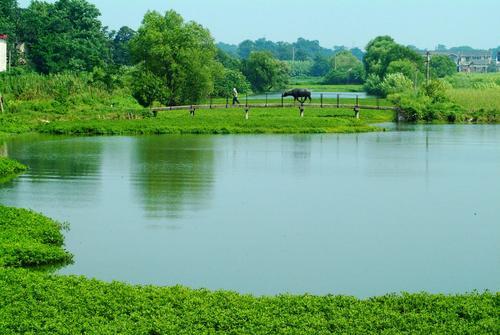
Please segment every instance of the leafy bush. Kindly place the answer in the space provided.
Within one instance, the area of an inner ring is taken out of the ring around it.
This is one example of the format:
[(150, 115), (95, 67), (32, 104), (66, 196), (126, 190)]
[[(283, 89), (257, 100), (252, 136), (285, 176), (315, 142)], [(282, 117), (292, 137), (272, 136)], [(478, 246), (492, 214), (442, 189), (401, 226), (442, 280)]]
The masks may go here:
[(381, 87), (382, 79), (376, 74), (373, 73), (368, 75), (366, 80), (364, 84), (364, 89), (367, 93), (378, 96), (382, 96), (383, 94)]
[(398, 93), (402, 93), (407, 91), (411, 91), (413, 88), (413, 82), (409, 79), (402, 73), (392, 73), (387, 75), (380, 85), (381, 90), (385, 96), (392, 94)]

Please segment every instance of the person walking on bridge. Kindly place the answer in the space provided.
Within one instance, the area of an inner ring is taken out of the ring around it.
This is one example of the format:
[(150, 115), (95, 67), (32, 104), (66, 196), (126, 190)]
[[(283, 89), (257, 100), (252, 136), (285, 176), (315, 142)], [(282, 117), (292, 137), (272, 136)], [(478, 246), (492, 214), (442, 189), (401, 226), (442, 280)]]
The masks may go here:
[(237, 104), (235, 103), (240, 104), (239, 100), (238, 99), (238, 92), (236, 88), (233, 88), (233, 100), (232, 104), (234, 105)]

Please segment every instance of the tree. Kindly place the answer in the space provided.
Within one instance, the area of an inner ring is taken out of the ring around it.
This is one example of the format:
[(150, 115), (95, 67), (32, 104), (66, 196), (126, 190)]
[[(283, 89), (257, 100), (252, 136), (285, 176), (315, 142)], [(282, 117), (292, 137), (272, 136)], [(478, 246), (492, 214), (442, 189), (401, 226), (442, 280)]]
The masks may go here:
[(196, 103), (205, 98), (213, 91), (213, 70), (216, 63), (215, 59), (216, 49), (213, 39), (208, 30), (194, 22), (185, 22), (179, 14), (172, 10), (163, 15), (155, 11), (146, 12), (143, 22), (136, 35), (130, 42), (130, 47), (134, 61), (141, 64), (145, 69), (161, 80), (164, 90), (161, 97), (157, 97), (157, 100), (170, 105)]
[(424, 66), (423, 57), (413, 50), (409, 48), (396, 43), (390, 36), (379, 36), (367, 44), (364, 60), (365, 69), (367, 74), (375, 74), (382, 78), (384, 78), (387, 72), (387, 68), (392, 61), (403, 60), (405, 59), (415, 63), (419, 71), (423, 72)]
[(144, 107), (151, 107), (155, 101), (166, 103), (168, 103), (169, 93), (164, 84), (163, 80), (144, 67), (143, 65), (139, 65), (133, 74), (134, 79), (131, 86), (132, 96), (136, 99), (138, 103)]
[(286, 65), (273, 57), (271, 53), (267, 52), (252, 52), (250, 55), (248, 60), (244, 62), (244, 74), (248, 79), (252, 86), (253, 91), (259, 93), (268, 91), (272, 89), (281, 89), (288, 83), (289, 77), (288, 69)]
[(433, 77), (442, 78), (447, 77), (445, 76), (450, 76), (457, 72), (457, 66), (454, 61), (447, 56), (443, 55), (437, 55), (432, 57), (430, 64), (431, 72)]
[(253, 41), (249, 40), (244, 40), (246, 41), (241, 42), (238, 47), (238, 55), (243, 59), (247, 59), (250, 55), (256, 49), (255, 44)]
[(129, 44), (131, 40), (132, 40), (136, 33), (134, 30), (126, 26), (122, 26), (118, 32), (112, 35), (112, 55), (113, 63), (117, 65), (132, 65), (132, 58), (130, 53)]
[(220, 97), (227, 97), (231, 95), (234, 87), (240, 93), (247, 93), (250, 89), (250, 84), (243, 74), (238, 70), (226, 68), (219, 63), (214, 72), (214, 89), (213, 96)]
[(38, 1), (34, 1), (23, 14), (22, 36), (28, 47), (29, 52), (28, 56), (35, 69), (44, 73), (55, 73), (69, 70), (74, 71), (89, 71), (96, 66), (103, 66), (110, 58), (109, 49), (103, 27), (98, 18), (100, 14), (99, 10), (93, 5), (84, 0), (60, 0), (52, 4)]
[(311, 74), (312, 76), (321, 77), (326, 75), (330, 69), (331, 68), (331, 64), (328, 58), (323, 56), (317, 55), (314, 59), (313, 65), (311, 69)]
[(417, 85), (424, 82), (425, 78), (424, 74), (420, 71), (415, 63), (407, 59), (403, 59), (399, 60), (393, 61), (388, 65), (386, 73), (388, 74), (401, 73), (406, 77), (414, 82), (415, 85)]
[(363, 65), (350, 51), (344, 50), (336, 54), (332, 59), (331, 69), (325, 77), (324, 82), (328, 84), (349, 84), (362, 83), (364, 76), (364, 70)]

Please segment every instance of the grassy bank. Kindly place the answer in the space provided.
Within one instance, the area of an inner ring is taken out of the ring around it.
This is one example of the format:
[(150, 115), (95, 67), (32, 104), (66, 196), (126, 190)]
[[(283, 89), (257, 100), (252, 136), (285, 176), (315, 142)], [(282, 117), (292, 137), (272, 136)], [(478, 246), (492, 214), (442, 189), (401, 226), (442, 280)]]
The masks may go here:
[(140, 335), (163, 334), (394, 334), (498, 334), (498, 309), (500, 298), (498, 293), (475, 293), (455, 295), (412, 294), (390, 295), (363, 300), (352, 297), (340, 296), (283, 295), (271, 297), (257, 297), (222, 291), (194, 290), (183, 287), (134, 286), (117, 282), (107, 283), (82, 277), (56, 275), (43, 271), (35, 271), (30, 267), (55, 265), (71, 261), (71, 255), (63, 249), (62, 225), (39, 214), (30, 211), (0, 206), (0, 334), (127, 334)]
[(0, 158), (0, 180), (13, 176), (14, 176), (26, 170), (28, 168), (27, 167), (20, 163), (16, 161), (7, 158), (1, 157)]
[(5, 207), (0, 205), (0, 267), (28, 267), (50, 265), (67, 262), (71, 260), (71, 256), (60, 247), (63, 245), (63, 236), (61, 232), (62, 225), (54, 221), (39, 214), (30, 211)]
[(202, 110), (196, 111), (196, 117), (190, 117), (188, 111), (168, 111), (160, 112), (156, 118), (150, 116), (138, 115), (138, 119), (128, 119), (124, 118), (114, 119), (56, 121), (37, 126), (36, 130), (42, 133), (84, 135), (82, 134), (104, 135), (127, 134), (178, 134), (182, 133), (199, 134), (267, 133), (346, 133), (375, 131), (380, 129), (369, 124), (390, 121), (394, 118), (392, 111), (362, 111), (362, 120), (356, 120), (351, 110), (330, 110), (306, 107), (305, 117), (300, 119), (298, 108), (272, 109), (255, 109), (250, 111), (250, 118), (245, 121), (243, 109)]
[(168, 288), (131, 286), (120, 283), (105, 283), (80, 277), (69, 277), (43, 274), (20, 270), (5, 269), (0, 271), (0, 328), (1, 334), (125, 334), (141, 335), (162, 334), (393, 334), (493, 334), (498, 332), (498, 310), (499, 296), (490, 293), (450, 296), (422, 294), (392, 295), (364, 300), (339, 296), (284, 296), (258, 298), (229, 292), (214, 292), (177, 287)]

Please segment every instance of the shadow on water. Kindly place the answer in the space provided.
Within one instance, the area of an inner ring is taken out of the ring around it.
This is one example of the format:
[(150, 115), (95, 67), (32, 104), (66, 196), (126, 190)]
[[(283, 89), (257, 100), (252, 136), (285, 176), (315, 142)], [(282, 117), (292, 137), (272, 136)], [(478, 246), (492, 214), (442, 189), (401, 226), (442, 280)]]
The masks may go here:
[(214, 174), (215, 154), (213, 148), (213, 137), (201, 136), (161, 136), (139, 138), (135, 141), (134, 162), (131, 173), (132, 184), (136, 192), (136, 197), (143, 206), (147, 216), (151, 218), (179, 218), (185, 210), (196, 211), (205, 208), (214, 184)]

